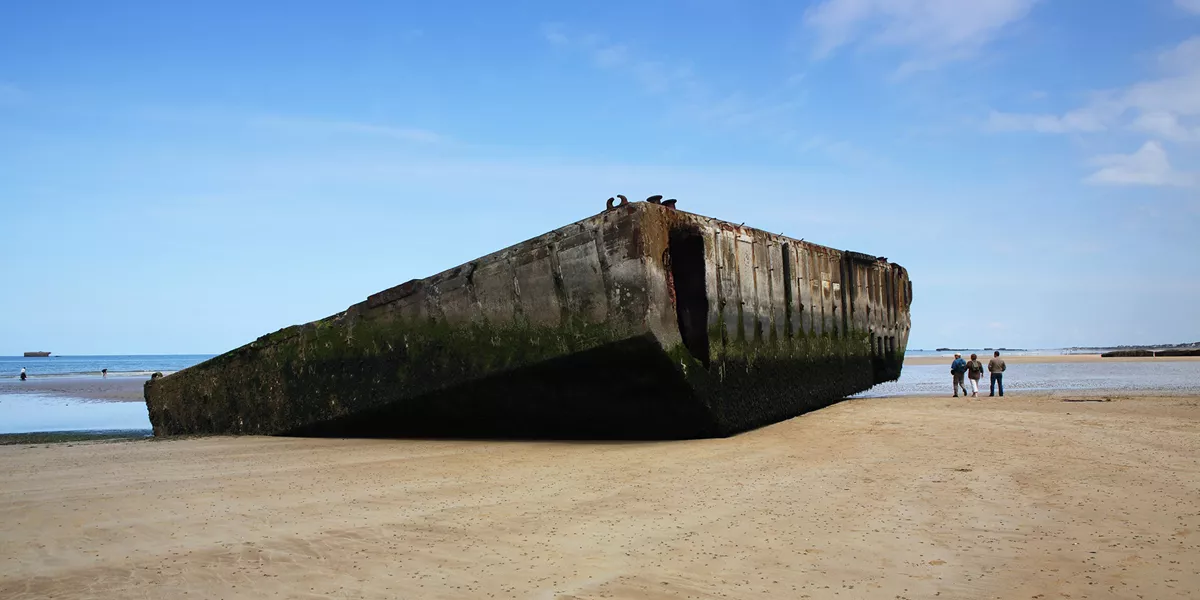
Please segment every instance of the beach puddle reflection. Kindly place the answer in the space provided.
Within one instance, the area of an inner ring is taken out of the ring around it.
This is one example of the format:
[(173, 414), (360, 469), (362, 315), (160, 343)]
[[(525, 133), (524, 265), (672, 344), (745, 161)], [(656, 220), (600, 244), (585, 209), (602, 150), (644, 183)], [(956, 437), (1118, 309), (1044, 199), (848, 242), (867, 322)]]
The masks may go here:
[(55, 431), (133, 430), (151, 428), (145, 402), (120, 402), (86, 401), (75, 399), (41, 395), (26, 395), (0, 394), (0, 434)]

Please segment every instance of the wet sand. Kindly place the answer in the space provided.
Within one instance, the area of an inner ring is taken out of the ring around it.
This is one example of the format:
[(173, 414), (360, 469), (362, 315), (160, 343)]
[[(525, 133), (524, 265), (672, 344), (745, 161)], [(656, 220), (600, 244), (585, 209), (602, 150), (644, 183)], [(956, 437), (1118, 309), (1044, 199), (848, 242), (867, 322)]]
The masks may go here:
[(0, 447), (0, 598), (602, 598), (1186, 598), (1200, 587), (1200, 397), (1071, 397), (1026, 394), (1000, 399), (915, 398), (855, 400), (729, 439), (655, 443), (582, 443), (303, 439), (253, 437)]
[[(1129, 362), (1175, 362), (1182, 361), (1191, 362), (1200, 361), (1200, 356), (1166, 357), (1121, 357), (1103, 358), (1098, 354), (1048, 355), (1031, 355), (1011, 356), (1002, 354), (1001, 358), (1008, 364), (1061, 363), (1106, 363)], [(904, 365), (937, 365), (944, 364), (948, 366), (953, 359), (952, 356), (943, 357), (929, 356), (905, 356)], [(993, 357), (990, 352), (985, 354), (978, 354), (980, 361), (986, 366), (987, 362)], [(964, 359), (969, 359), (970, 353), (964, 355)]]
[(105, 378), (94, 376), (55, 376), (53, 377), (34, 377), (22, 382), (18, 379), (10, 379), (0, 380), (0, 394), (41, 394), (83, 399), (121, 402), (144, 401), (143, 388), (149, 377), (135, 376), (112, 376)]

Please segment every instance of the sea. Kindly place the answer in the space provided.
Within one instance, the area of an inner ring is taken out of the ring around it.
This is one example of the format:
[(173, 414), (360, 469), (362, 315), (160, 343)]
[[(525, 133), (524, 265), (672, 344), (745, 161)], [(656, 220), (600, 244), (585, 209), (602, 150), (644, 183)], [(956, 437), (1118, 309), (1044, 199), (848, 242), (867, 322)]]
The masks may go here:
[[(0, 357), (0, 434), (32, 432), (65, 431), (151, 430), (145, 403), (98, 401), (52, 393), (10, 393), (14, 386), (4, 384), (17, 378), (23, 366), (31, 379), (72, 378), (99, 378), (102, 369), (108, 369), (109, 378), (148, 378), (154, 371), (168, 374), (208, 360), (213, 355), (155, 355), (53, 356), (44, 358)], [(1200, 361), (1165, 361), (1159, 362), (1010, 363), (1004, 379), (1006, 392), (1062, 390), (1067, 391), (1108, 390), (1132, 392), (1153, 391), (1200, 394)], [(945, 365), (906, 365), (898, 381), (881, 384), (855, 396), (866, 398), (950, 393), (949, 362), (955, 351), (908, 350), (906, 356), (946, 357)], [(1068, 349), (1037, 349), (1033, 350), (1001, 350), (1005, 356), (1071, 354)], [(990, 355), (990, 349), (960, 350), (965, 355), (975, 352), (982, 356)], [(980, 382), (986, 392), (987, 376)]]
[(10, 393), (23, 367), (31, 380), (90, 378), (100, 379), (102, 370), (107, 369), (109, 378), (147, 379), (155, 372), (169, 374), (200, 363), (214, 356), (205, 354), (182, 355), (112, 355), (29, 357), (0, 356), (0, 434), (57, 431), (143, 430), (149, 435), (151, 426), (144, 402), (116, 402), (91, 400), (52, 393)]
[(122, 355), (64, 356), (52, 355), (48, 357), (10, 357), (0, 356), (0, 379), (10, 379), (19, 377), (20, 369), (24, 366), (29, 377), (100, 376), (103, 369), (108, 369), (108, 376), (133, 376), (148, 377), (155, 372), (161, 372), (165, 375), (197, 364), (212, 357), (212, 355)]
[[(1137, 362), (1025, 363), (1008, 363), (1003, 380), (1005, 392), (1111, 390), (1115, 392), (1137, 392), (1200, 393), (1200, 361), (1165, 361), (1161, 362)], [(897, 396), (951, 394), (952, 381), (948, 368), (951, 360), (948, 356), (945, 365), (905, 365), (899, 380), (877, 385), (855, 396), (864, 398)], [(980, 381), (981, 393), (988, 393), (989, 378), (986, 373)]]

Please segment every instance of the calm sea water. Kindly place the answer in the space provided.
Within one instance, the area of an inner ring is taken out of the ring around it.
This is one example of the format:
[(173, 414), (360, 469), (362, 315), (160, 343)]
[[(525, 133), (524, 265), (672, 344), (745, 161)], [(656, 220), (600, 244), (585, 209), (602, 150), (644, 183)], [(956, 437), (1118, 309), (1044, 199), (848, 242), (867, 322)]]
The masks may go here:
[(14, 378), (19, 376), (20, 368), (25, 367), (29, 377), (96, 375), (100, 375), (102, 369), (108, 369), (109, 376), (147, 376), (157, 371), (167, 374), (192, 366), (212, 357), (212, 355), (106, 355), (84, 356), (52, 356), (43, 358), (0, 356), (0, 378)]
[[(1004, 356), (1016, 356), (1035, 355), (1042, 356), (1072, 354), (1065, 349), (1053, 348), (1051, 349), (1040, 349), (1000, 350)], [(923, 349), (908, 349), (905, 353), (905, 357), (952, 357), (956, 351), (952, 350), (948, 351), (942, 351)], [(961, 349), (957, 351), (965, 356), (975, 353), (981, 356), (991, 356), (993, 349)], [(1086, 352), (1090, 354), (1094, 354), (1099, 352)]]
[[(1035, 363), (1027, 364), (1009, 363), (1003, 379), (1006, 392), (1064, 390), (1164, 391), (1169, 392), (1200, 393), (1200, 361), (1165, 361), (1161, 362), (1143, 362)], [(899, 380), (876, 386), (856, 397), (874, 397), (904, 395), (951, 394), (950, 357), (944, 365), (906, 365)], [(981, 389), (986, 390), (990, 382), (986, 373), (980, 381)]]

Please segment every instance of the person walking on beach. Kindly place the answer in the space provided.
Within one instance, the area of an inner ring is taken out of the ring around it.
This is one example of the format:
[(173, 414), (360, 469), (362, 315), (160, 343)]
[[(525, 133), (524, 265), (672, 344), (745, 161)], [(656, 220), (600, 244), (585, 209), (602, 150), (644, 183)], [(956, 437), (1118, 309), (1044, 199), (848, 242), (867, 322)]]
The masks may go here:
[(977, 397), (978, 393), (978, 383), (983, 371), (983, 367), (976, 354), (971, 354), (971, 360), (967, 362), (967, 376), (970, 381), (972, 390), (971, 397)]
[(994, 358), (989, 361), (988, 366), (988, 370), (990, 374), (991, 391), (989, 396), (995, 396), (997, 386), (999, 386), (999, 392), (1000, 398), (1004, 396), (1003, 384), (1002, 381), (1003, 373), (1006, 369), (1006, 365), (1004, 360), (1000, 358), (1000, 351), (994, 351)]
[(950, 371), (953, 378), (953, 384), (954, 397), (959, 397), (958, 391), (961, 387), (964, 396), (966, 396), (967, 392), (964, 380), (964, 375), (967, 370), (967, 363), (962, 359), (961, 354), (955, 352), (954, 359), (951, 365)]
[(107, 368), (103, 368), (102, 371), (102, 378), (106, 378), (107, 376)]
[(26, 372), (26, 368), (22, 366), (20, 373), (20, 380), (24, 382), (27, 378)]

